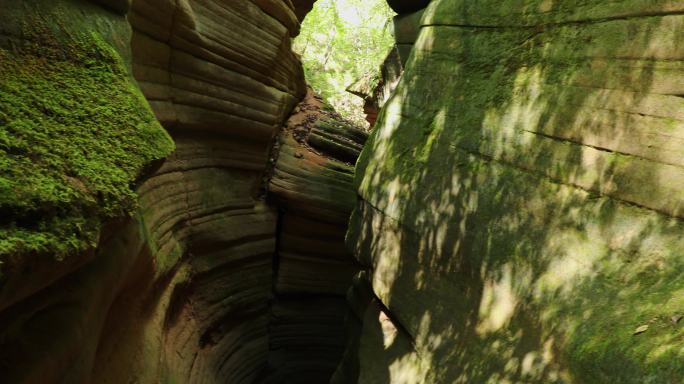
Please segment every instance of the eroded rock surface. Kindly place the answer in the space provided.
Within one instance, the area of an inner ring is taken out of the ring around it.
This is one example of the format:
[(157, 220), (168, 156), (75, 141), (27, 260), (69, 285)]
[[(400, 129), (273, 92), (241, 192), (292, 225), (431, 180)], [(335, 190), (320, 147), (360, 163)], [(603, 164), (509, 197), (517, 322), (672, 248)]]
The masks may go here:
[[(681, 36), (684, 4), (676, 1), (555, 2), (551, 1), (457, 1), (434, 0), (424, 13), (421, 30), (397, 90), (384, 108), (357, 166), (357, 186), (362, 199), (353, 214), (348, 239), (360, 262), (369, 268), (368, 280), (387, 315), (382, 318), (374, 308), (363, 314), (355, 356), (348, 354), (347, 367), (359, 367), (358, 381), (408, 383), (568, 383), (671, 383), (684, 379), (680, 338), (684, 331), (675, 319), (682, 310), (682, 184), (681, 141), (684, 115)], [(383, 325), (388, 317), (398, 331), (393, 339)]]
[(269, 192), (276, 200), (281, 211), (275, 284), (275, 300), (271, 330), (271, 352), (270, 361), (272, 372), (265, 381), (275, 383), (302, 383), (327, 382), (341, 359), (346, 343), (345, 319), (348, 309), (345, 297), (358, 266), (344, 244), (348, 219), (356, 200), (353, 185), (353, 166), (367, 137), (367, 133), (342, 119), (309, 90), (307, 96), (295, 109), (278, 138), (277, 159), (269, 185)]
[(421, 19), (425, 10), (419, 9), (418, 11), (396, 15), (393, 19), (393, 32), (395, 43), (386, 56), (377, 73), (371, 73), (357, 80), (345, 90), (364, 99), (364, 112), (371, 128), (375, 125), (379, 112), (388, 100), (396, 88), (400, 79), (421, 27)]
[[(324, 382), (332, 373), (344, 348), (343, 323), (347, 307), (344, 294), (357, 267), (343, 247), (346, 220), (353, 205), (352, 166), (365, 140), (349, 140), (338, 126), (309, 133), (311, 146), (300, 148), (310, 161), (284, 166), (287, 155), (280, 156), (277, 171), (297, 174), (293, 189), (284, 186), (273, 203), (264, 194), (272, 143), (294, 106), (306, 93), (301, 65), (289, 48), (307, 4), (268, 0), (185, 1), (157, 0), (112, 1), (59, 0), (30, 3), (0, 1), (2, 31), (0, 73), (0, 125), (43, 124), (34, 136), (42, 140), (56, 140), (62, 132), (74, 132), (70, 143), (87, 159), (102, 160), (87, 174), (74, 173), (83, 164), (69, 152), (55, 182), (67, 184), (67, 198), (52, 207), (30, 179), (23, 187), (29, 203), (55, 211), (34, 212), (24, 209), (19, 198), (2, 200), (3, 232), (31, 231), (54, 236), (55, 242), (28, 247), (20, 235), (3, 238), (0, 295), (0, 381), (16, 383), (71, 383), (174, 382), (185, 383)], [(54, 247), (75, 231), (50, 231), (50, 218), (71, 220), (89, 236), (74, 232), (78, 243), (60, 253)], [(26, 155), (40, 176), (55, 169), (43, 153), (29, 148)], [(4, 135), (0, 137), (3, 164), (27, 149), (7, 145)], [(62, 89), (51, 98), (40, 86), (26, 81), (32, 77)], [(6, 188), (3, 167), (2, 196), (16, 197), (16, 189)], [(38, 54), (47, 42), (56, 52), (51, 56)], [(76, 112), (75, 123), (59, 120)], [(71, 72), (59, 73), (63, 61)], [(92, 142), (110, 145), (112, 153)], [(35, 217), (49, 220), (33, 225)], [(23, 69), (26, 60), (38, 63)]]
[[(162, 377), (181, 382), (251, 382), (266, 365), (269, 348), (269, 317), (278, 213), (260, 199), (259, 192), (272, 138), (305, 90), (301, 66), (290, 50), (291, 37), (298, 31), (298, 22), (291, 7), (282, 1), (151, 1), (135, 0), (128, 17), (133, 29), (132, 46), (133, 72), (159, 120), (175, 139), (177, 149), (161, 168), (139, 188), (142, 219), (156, 247), (153, 255), (158, 264), (155, 273), (159, 298), (154, 301), (161, 319), (152, 319), (143, 327), (135, 313), (130, 320), (143, 336), (132, 341), (141, 355), (160, 353), (149, 346), (148, 339), (160, 339)], [(107, 362), (108, 358), (102, 360), (103, 378), (116, 373), (118, 366)], [(115, 343), (107, 349), (124, 363), (130, 359)]]

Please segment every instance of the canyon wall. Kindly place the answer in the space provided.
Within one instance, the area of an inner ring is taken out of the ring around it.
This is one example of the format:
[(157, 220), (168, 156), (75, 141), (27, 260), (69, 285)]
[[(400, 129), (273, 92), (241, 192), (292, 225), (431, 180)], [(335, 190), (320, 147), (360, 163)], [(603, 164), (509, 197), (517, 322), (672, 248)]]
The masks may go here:
[(301, 64), (291, 51), (291, 41), (312, 1), (247, 1), (103, 0), (92, 3), (82, 0), (20, 2), (0, 0), (0, 90), (2, 229), (0, 240), (0, 382), (65, 383), (177, 382), (181, 383), (326, 382), (339, 361), (344, 347), (345, 293), (357, 268), (343, 244), (346, 222), (355, 201), (351, 170), (366, 137), (332, 113), (316, 113), (323, 105), (311, 106), (310, 128), (293, 140), (282, 126), (306, 92)]
[(356, 185), (361, 198), (352, 216), (347, 242), (367, 270), (358, 278), (351, 296), (358, 319), (355, 335), (337, 377), (368, 383), (673, 383), (684, 378), (681, 347), (684, 279), (682, 230), (684, 103), (683, 51), (684, 3), (680, 1), (559, 1), (545, 0), (497, 1), (433, 0), (423, 13), (420, 31), (396, 91), (385, 106), (357, 165)]
[(344, 121), (309, 90), (304, 100), (298, 105), (280, 133), (276, 149), (277, 159), (270, 178), (269, 193), (275, 198), (280, 214), (274, 287), (275, 297), (270, 333), (270, 338), (273, 352), (269, 358), (269, 373), (267, 383), (326, 383), (341, 359), (346, 342), (345, 319), (349, 308), (344, 297), (359, 267), (345, 247), (344, 240), (348, 219), (356, 201), (353, 185), (353, 168), (368, 134)]

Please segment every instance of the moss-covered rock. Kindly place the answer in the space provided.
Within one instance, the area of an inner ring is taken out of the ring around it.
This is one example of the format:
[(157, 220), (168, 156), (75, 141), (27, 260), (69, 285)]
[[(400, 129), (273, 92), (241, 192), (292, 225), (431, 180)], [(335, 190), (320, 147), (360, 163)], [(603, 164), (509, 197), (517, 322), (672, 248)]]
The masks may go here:
[(173, 151), (173, 142), (157, 121), (129, 72), (125, 47), (130, 38), (129, 27), (124, 18), (84, 2), (78, 2), (80, 7), (90, 12), (78, 11), (71, 1), (44, 2), (4, 5), (2, 10), (15, 18), (3, 17), (14, 22), (3, 26), (3, 34), (9, 36), (0, 47), (0, 260), (9, 264), (26, 254), (48, 254), (60, 258), (96, 245), (102, 222), (127, 215), (136, 207), (136, 196), (132, 189), (136, 179), (149, 164)]
[(407, 363), (409, 353), (378, 369), (388, 372), (391, 382), (466, 383), (671, 383), (684, 381), (681, 314), (684, 310), (682, 269), (684, 202), (684, 114), (681, 30), (684, 23), (680, 7), (666, 1), (481, 1), (436, 0), (425, 10), (421, 31), (397, 90), (385, 107), (357, 165), (357, 183), (362, 200), (352, 216), (348, 241), (364, 264), (369, 265), (374, 292), (411, 337), (422, 365)]

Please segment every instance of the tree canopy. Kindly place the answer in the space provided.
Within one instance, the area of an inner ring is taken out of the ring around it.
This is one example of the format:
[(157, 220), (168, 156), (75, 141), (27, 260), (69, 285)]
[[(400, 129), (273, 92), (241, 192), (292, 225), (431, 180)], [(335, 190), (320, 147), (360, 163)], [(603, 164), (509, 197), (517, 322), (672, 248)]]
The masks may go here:
[(295, 41), (294, 50), (301, 55), (308, 83), (343, 116), (363, 126), (367, 126), (362, 109), (363, 101), (359, 98), (346, 92), (345, 89), (356, 80), (378, 70), (393, 42), (391, 21), (394, 14), (384, 0), (319, 0), (303, 22), (301, 34)]

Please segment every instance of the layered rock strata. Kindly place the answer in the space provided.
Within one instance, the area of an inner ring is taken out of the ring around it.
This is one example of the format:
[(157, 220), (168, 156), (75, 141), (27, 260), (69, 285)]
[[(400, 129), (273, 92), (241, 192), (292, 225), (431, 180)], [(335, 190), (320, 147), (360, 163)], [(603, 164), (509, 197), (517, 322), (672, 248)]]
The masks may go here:
[(340, 360), (346, 343), (344, 322), (348, 309), (345, 296), (358, 267), (343, 243), (348, 219), (357, 199), (353, 189), (353, 166), (367, 137), (367, 133), (342, 119), (309, 90), (307, 96), (296, 108), (278, 138), (277, 159), (269, 185), (269, 192), (274, 197), (281, 212), (274, 287), (275, 296), (270, 333), (271, 347), (270, 365), (273, 372), (265, 382), (303, 383), (327, 382)]
[[(329, 126), (312, 129), (305, 140), (282, 149), (300, 147), (307, 159), (287, 162), (288, 153), (279, 156), (273, 184), (278, 201), (273, 205), (264, 194), (264, 183), (275, 135), (305, 91), (301, 66), (289, 47), (304, 12), (287, 1), (172, 1), (158, 0), (110, 1), (61, 0), (30, 3), (1, 1), (0, 125), (21, 131), (18, 137), (41, 145), (29, 146), (0, 135), (3, 230), (0, 240), (3, 272), (0, 288), (0, 381), (13, 383), (88, 382), (176, 382), (209, 383), (292, 382), (291, 377), (323, 383), (332, 372), (343, 349), (342, 326), (347, 304), (342, 297), (356, 268), (342, 246), (346, 220), (354, 202), (352, 166), (366, 137), (324, 119)], [(62, 134), (66, 143), (61, 162), (49, 156), (59, 152), (39, 146), (58, 142)], [(26, 182), (6, 173), (18, 169), (12, 161), (26, 157)], [(37, 185), (57, 184), (54, 205), (49, 190)], [(28, 205), (49, 208), (33, 212)], [(45, 93), (48, 86), (56, 89), (52, 96)], [(306, 374), (295, 377), (305, 366)]]
[(399, 85), (382, 112), (357, 167), (357, 186), (361, 199), (352, 216), (348, 241), (361, 263), (369, 268), (368, 280), (386, 315), (373, 310), (361, 320), (362, 329), (344, 365), (358, 370), (358, 381), (406, 383), (569, 383), (671, 383), (684, 379), (681, 343), (682, 237), (681, 139), (683, 122), (681, 37), (684, 3), (668, 1), (559, 2), (529, 0), (524, 2), (434, 0), (424, 12), (420, 32)]
[(1, 197), (2, 224), (0, 231), (2, 272), (0, 287), (0, 381), (10, 383), (89, 382), (100, 338), (112, 304), (134, 269), (143, 244), (138, 223), (126, 217), (135, 210), (135, 195), (130, 187), (151, 163), (169, 154), (173, 149), (173, 143), (156, 120), (129, 72), (130, 56), (130, 27), (123, 16), (86, 2), (65, 1), (0, 2), (2, 11), (0, 57)]
[[(301, 67), (288, 47), (310, 2), (270, 1), (70, 0), (22, 2), (0, 0), (0, 225), (0, 381), (29, 383), (132, 382), (325, 382), (340, 359), (334, 383), (569, 383), (669, 383), (682, 381), (681, 223), (682, 57), (681, 36), (684, 8), (681, 2), (633, 0), (563, 4), (547, 0), (485, 1), (434, 0), (424, 13), (398, 17), (421, 25), (398, 32), (400, 44), (413, 44), (401, 81), (383, 110), (360, 160), (355, 184), (361, 199), (357, 202), (351, 189), (353, 164), (366, 139), (363, 132), (349, 127), (310, 96), (279, 133), (280, 127), (305, 92)], [(428, 2), (391, 2), (401, 13), (418, 11)], [(347, 240), (357, 262), (342, 248), (346, 216), (354, 209)], [(344, 313), (350, 313), (346, 334), (342, 333)]]
[(424, 13), (424, 8), (411, 13), (403, 13), (395, 16), (393, 20), (395, 42), (401, 64), (405, 66), (409, 58), (409, 56), (416, 41), (421, 27), (421, 20)]
[[(129, 343), (142, 354), (161, 352), (162, 377), (180, 382), (253, 382), (266, 366), (269, 350), (270, 302), (272, 298), (273, 260), (276, 249), (278, 212), (263, 202), (259, 194), (273, 136), (304, 91), (302, 69), (290, 48), (291, 39), (298, 31), (298, 21), (288, 3), (272, 1), (153, 1), (135, 0), (128, 15), (133, 31), (131, 43), (134, 74), (157, 117), (174, 138), (177, 150), (139, 190), (143, 219), (150, 236), (158, 247), (153, 257), (160, 262), (155, 271), (157, 298), (154, 302), (163, 321), (151, 321), (144, 325), (133, 315), (139, 337)], [(129, 354), (116, 344), (105, 345), (107, 352), (126, 362)], [(107, 377), (119, 367), (107, 357), (98, 371)], [(149, 338), (163, 340), (157, 349), (148, 347)]]

